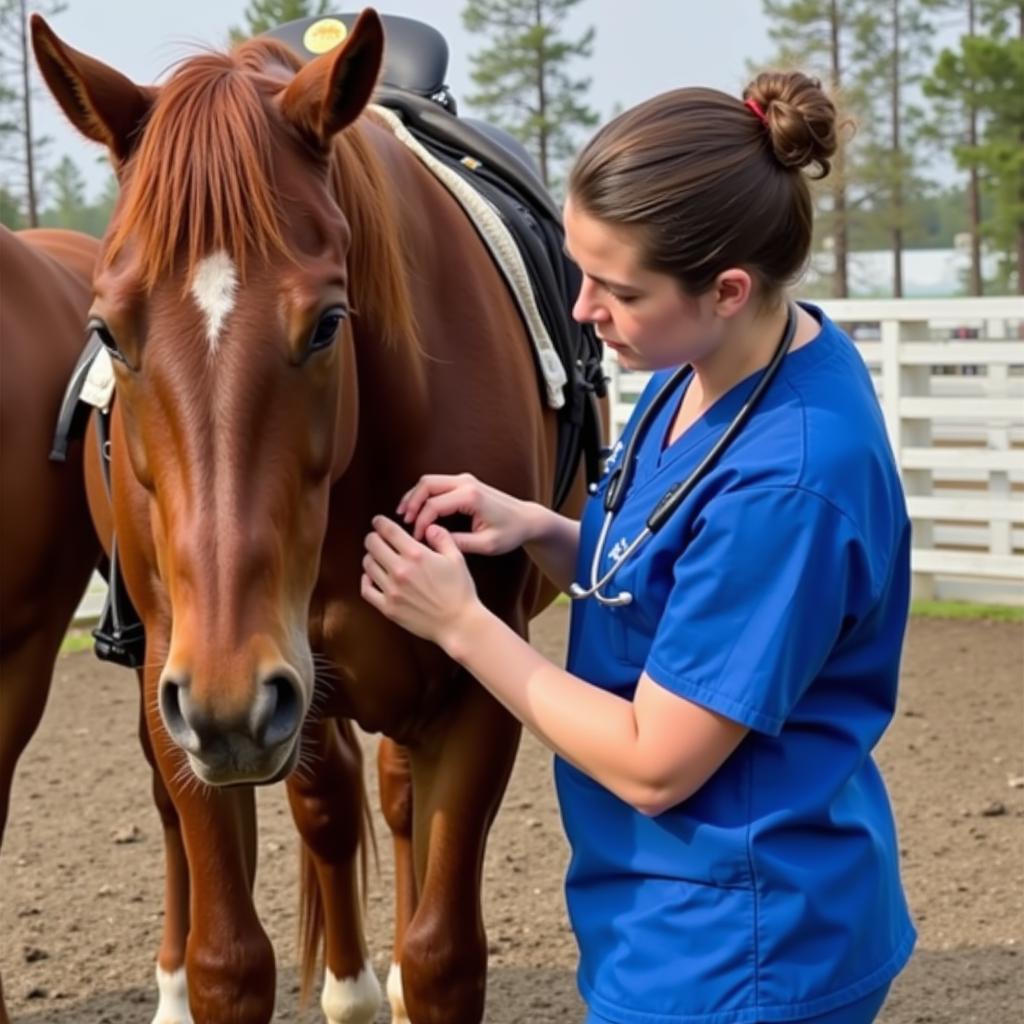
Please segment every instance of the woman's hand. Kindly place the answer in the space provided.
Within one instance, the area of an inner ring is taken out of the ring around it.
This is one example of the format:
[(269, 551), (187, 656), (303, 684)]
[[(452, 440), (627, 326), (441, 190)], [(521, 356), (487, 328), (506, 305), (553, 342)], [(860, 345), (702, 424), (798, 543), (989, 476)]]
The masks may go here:
[(514, 550), (530, 539), (531, 525), (530, 504), (480, 482), (469, 473), (456, 475), (425, 475), (401, 499), (396, 512), (408, 524), (413, 524), (412, 534), (417, 541), (427, 536), (428, 529), (438, 518), (461, 513), (472, 518), (471, 532), (447, 534), (462, 553), (498, 555)]
[(451, 534), (438, 525), (431, 525), (425, 530), (427, 545), (410, 536), (400, 525), (382, 515), (372, 520), (373, 530), (366, 538), (361, 593), (365, 600), (392, 621), (420, 637), (445, 647), (458, 638), (459, 630), (481, 606), (474, 584), (463, 557)]

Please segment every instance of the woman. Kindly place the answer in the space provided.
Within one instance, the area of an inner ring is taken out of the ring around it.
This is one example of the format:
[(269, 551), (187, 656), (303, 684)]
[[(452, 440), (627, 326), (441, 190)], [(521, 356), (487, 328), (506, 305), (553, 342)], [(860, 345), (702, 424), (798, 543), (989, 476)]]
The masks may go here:
[[(825, 1024), (861, 1024), (873, 1020), (916, 940), (901, 888), (894, 825), (883, 783), (870, 754), (892, 716), (909, 593), (909, 527), (903, 495), (869, 376), (853, 345), (819, 309), (789, 304), (784, 289), (804, 268), (811, 242), (812, 208), (804, 168), (825, 176), (836, 147), (836, 112), (816, 81), (795, 72), (760, 74), (739, 100), (709, 89), (683, 89), (655, 98), (615, 118), (584, 150), (571, 173), (565, 213), (566, 247), (584, 275), (574, 317), (591, 322), (625, 368), (656, 371), (623, 436), (634, 447), (620, 504), (602, 538), (603, 497), (623, 457), (621, 443), (580, 524), (463, 476), (425, 477), (401, 500), (397, 513), (412, 530), (379, 516), (366, 543), (362, 596), (391, 619), (442, 647), (555, 752), (558, 798), (571, 847), (566, 900), (581, 954), (579, 982), (592, 1024), (730, 1024), (797, 1020)], [(563, 591), (576, 579), (596, 580), (615, 566), (668, 488), (690, 476), (738, 413), (771, 362), (779, 362), (745, 425), (691, 486), (660, 531), (632, 550), (600, 592), (611, 604), (589, 599), (575, 604), (566, 671), (549, 663), (482, 607), (462, 555), (504, 553), (521, 545)], [(450, 534), (434, 521), (457, 512), (472, 517), (472, 532)], [(684, 363), (693, 367), (686, 380), (670, 372)]]

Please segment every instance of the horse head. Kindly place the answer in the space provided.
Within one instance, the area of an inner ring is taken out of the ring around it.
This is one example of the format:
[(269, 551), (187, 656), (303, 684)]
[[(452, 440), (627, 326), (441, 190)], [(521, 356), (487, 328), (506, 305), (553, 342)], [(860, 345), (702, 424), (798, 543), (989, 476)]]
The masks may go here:
[(365, 10), (342, 47), (303, 66), (282, 44), (253, 39), (227, 54), (202, 53), (182, 62), (163, 86), (145, 88), (62, 42), (38, 15), (32, 18), (33, 49), (48, 86), (78, 131), (109, 148), (122, 192), (104, 239), (90, 319), (114, 362), (117, 392), (114, 467), (114, 522), (118, 536), (143, 538), (133, 549), (122, 543), (122, 559), (141, 558), (160, 598), (143, 611), (147, 629), (159, 622), (168, 650), (147, 653), (159, 660), (158, 703), (163, 724), (200, 779), (211, 784), (270, 781), (286, 774), (297, 762), (301, 727), (314, 695), (314, 668), (307, 623), (328, 519), (329, 493), (353, 455), (358, 412), (353, 317), (387, 316), (388, 268), (371, 274), (374, 241), (337, 196), (373, 189), (353, 168), (339, 170), (336, 147), (360, 145), (354, 123), (369, 102), (381, 65), (383, 34), (378, 15)]

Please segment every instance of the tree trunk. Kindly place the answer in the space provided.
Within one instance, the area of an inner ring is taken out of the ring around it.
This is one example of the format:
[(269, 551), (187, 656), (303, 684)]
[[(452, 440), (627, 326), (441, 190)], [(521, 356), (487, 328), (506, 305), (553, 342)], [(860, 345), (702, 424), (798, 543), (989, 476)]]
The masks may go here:
[(27, 34), (27, 17), (25, 0), (19, 0), (20, 17), (21, 21), (20, 30), (22, 85), (25, 155), (26, 187), (26, 210), (30, 227), (38, 227), (38, 208), (35, 184), (33, 141), (31, 114), (31, 98), (29, 72), (29, 60)]
[(902, 265), (903, 245), (903, 174), (901, 140), (900, 101), (901, 72), (900, 49), (901, 36), (900, 13), (900, 0), (891, 0), (892, 22), (892, 68), (891, 91), (892, 147), (893, 174), (891, 196), (892, 201), (893, 293), (894, 298), (903, 298), (903, 269)]
[[(972, 166), (969, 171), (969, 178), (967, 191), (968, 223), (970, 242), (970, 261), (968, 291), (970, 295), (982, 295), (984, 291), (981, 260), (981, 233), (980, 228), (981, 216), (980, 181), (977, 166)], [(977, 120), (977, 107), (973, 97), (974, 89), (972, 82), (969, 87), (969, 96), (967, 110), (967, 144), (972, 152), (976, 151), (978, 143)], [(975, 0), (968, 0), (968, 37), (972, 39), (975, 35), (976, 16)]]
[[(546, 188), (550, 188), (549, 167), (549, 143), (546, 113), (547, 106), (546, 87), (546, 65), (544, 53), (544, 38), (542, 33), (539, 39), (539, 47), (537, 55), (537, 82), (538, 120), (539, 124), (538, 139), (538, 159), (542, 182)], [(539, 30), (543, 25), (543, 13), (541, 0), (535, 0), (535, 25)]]
[[(1024, 296), (1024, 218), (1018, 213), (1016, 236), (1016, 253), (1017, 293)], [(1024, 175), (1018, 178), (1018, 210), (1024, 209)], [(1024, 42), (1024, 3), (1020, 3), (1019, 8), (1019, 17), (1018, 38)], [(1020, 142), (1024, 149), (1024, 128), (1020, 133)], [(1024, 324), (1020, 324), (1018, 332), (1024, 336)]]
[[(834, 271), (833, 276), (833, 296), (837, 298), (847, 298), (849, 293), (848, 270), (848, 230), (845, 171), (845, 154), (840, 145), (833, 163), (834, 182), (832, 188), (832, 204), (834, 221), (833, 236)], [(830, 26), (832, 85), (834, 92), (839, 93), (841, 86), (840, 19), (838, 0), (830, 0)]]

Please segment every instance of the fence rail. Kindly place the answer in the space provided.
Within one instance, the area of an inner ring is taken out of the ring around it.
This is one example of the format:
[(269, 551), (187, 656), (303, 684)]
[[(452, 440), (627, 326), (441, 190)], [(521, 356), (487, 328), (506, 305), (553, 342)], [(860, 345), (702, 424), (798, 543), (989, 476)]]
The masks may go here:
[[(826, 312), (851, 334), (873, 377), (905, 489), (914, 529), (912, 564), (917, 597), (1024, 603), (1024, 297), (994, 297), (934, 300), (832, 300), (821, 303)], [(649, 374), (622, 372), (613, 357), (605, 362), (609, 380), (614, 435), (622, 429)]]
[[(873, 376), (893, 448), (896, 452), (914, 526), (913, 570), (917, 596), (1024, 604), (1024, 340), (1024, 298), (994, 297), (938, 300), (834, 300), (821, 303), (828, 314), (850, 332)], [(607, 362), (614, 434), (620, 431), (647, 379), (647, 374), (622, 373), (612, 358)], [(80, 619), (95, 618), (103, 601), (103, 583), (97, 575), (76, 615)]]

